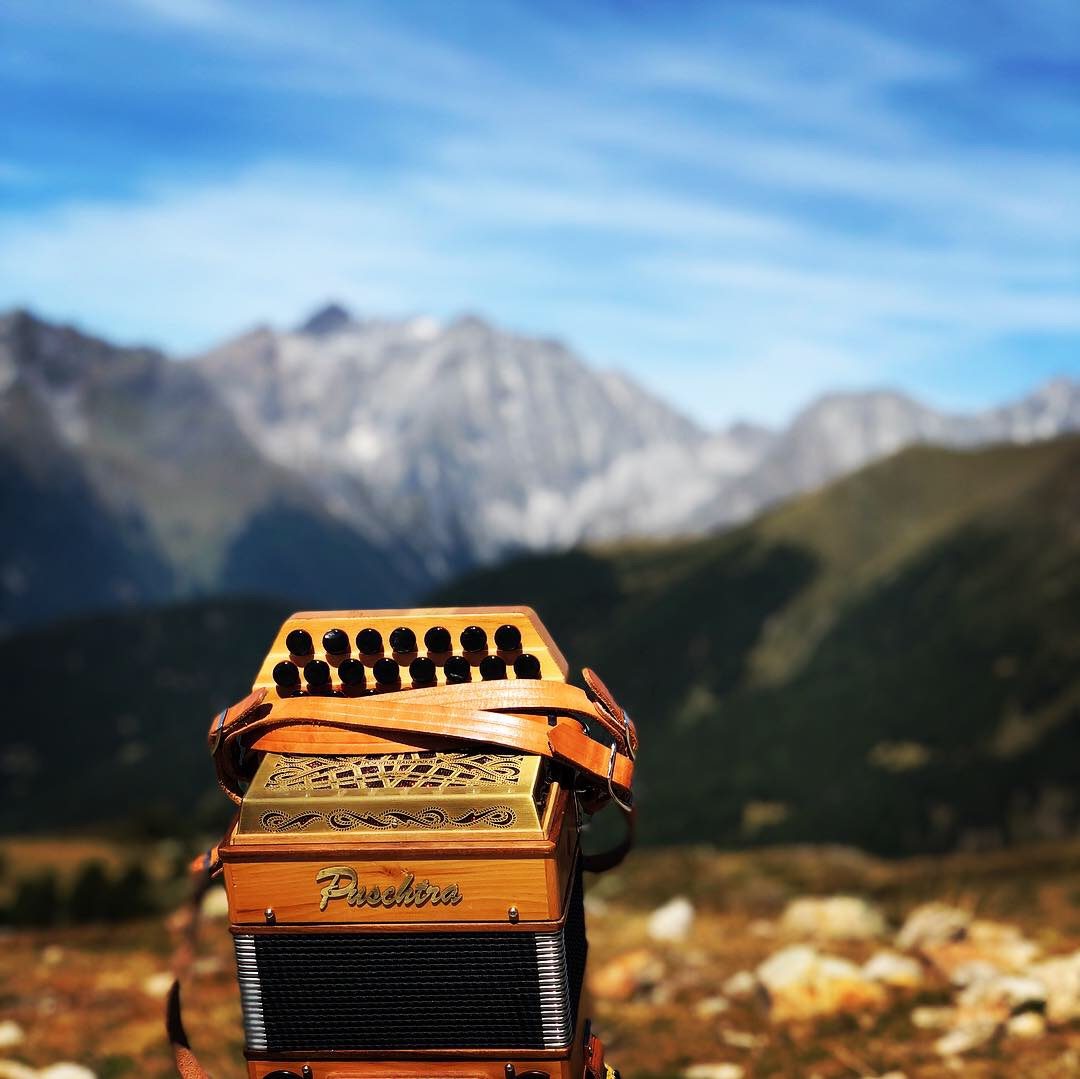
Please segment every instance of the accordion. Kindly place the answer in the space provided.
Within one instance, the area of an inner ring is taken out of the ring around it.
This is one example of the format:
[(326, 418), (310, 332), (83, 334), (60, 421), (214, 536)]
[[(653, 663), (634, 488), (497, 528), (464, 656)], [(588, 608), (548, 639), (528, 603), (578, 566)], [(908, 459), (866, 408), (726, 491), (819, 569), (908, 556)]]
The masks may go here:
[[(616, 1075), (587, 1016), (583, 873), (611, 867), (630, 845), (597, 857), (581, 850), (580, 833), (588, 817), (612, 801), (632, 820), (632, 781), (637, 742), (635, 727), (593, 671), (584, 670), (585, 691), (568, 684), (566, 661), (533, 610), (513, 608), (298, 613), (282, 626), (247, 698), (215, 717), (208, 734), (220, 784), (239, 809), (221, 844), (197, 862), (201, 881), (224, 874), (243, 1015), (248, 1079), (607, 1079)], [(178, 984), (169, 998), (169, 1023), (178, 1069), (185, 1079), (204, 1075), (182, 1031)]]

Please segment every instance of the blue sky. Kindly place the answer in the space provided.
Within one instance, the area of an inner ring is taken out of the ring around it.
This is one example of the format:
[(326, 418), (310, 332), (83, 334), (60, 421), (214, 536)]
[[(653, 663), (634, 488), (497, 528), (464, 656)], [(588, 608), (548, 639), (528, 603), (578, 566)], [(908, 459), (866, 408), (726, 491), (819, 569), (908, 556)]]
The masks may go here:
[(281, 3), (274, 0), (7, 0), (0, 25), (4, 136), (0, 149), (0, 307), (21, 303), (121, 341), (146, 341), (183, 355), (261, 321), (288, 326), (330, 296), (367, 315), (482, 313), (507, 327), (563, 338), (595, 364), (622, 368), (709, 424), (744, 416), (775, 422), (826, 389), (892, 385), (956, 409), (992, 404), (1055, 374), (1080, 372), (1080, 4), (1067, 0), (646, 3), (638, 2)]

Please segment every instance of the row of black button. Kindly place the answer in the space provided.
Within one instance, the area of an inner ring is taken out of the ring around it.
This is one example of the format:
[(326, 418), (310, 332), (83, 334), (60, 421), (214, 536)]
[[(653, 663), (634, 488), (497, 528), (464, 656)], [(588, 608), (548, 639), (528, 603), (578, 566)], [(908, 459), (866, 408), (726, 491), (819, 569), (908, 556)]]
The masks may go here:
[[(394, 629), (388, 636), (391, 652), (398, 655), (410, 655), (418, 652), (418, 643), (415, 631), (405, 626)], [(365, 656), (381, 656), (384, 651), (383, 635), (376, 629), (369, 627), (360, 630), (356, 635), (355, 642), (358, 652)], [(428, 653), (438, 655), (450, 653), (453, 643), (450, 631), (442, 626), (433, 626), (424, 633), (424, 643)], [(512, 624), (504, 624), (494, 631), (495, 648), (500, 652), (511, 653), (521, 650), (522, 640), (520, 629)], [(462, 650), (467, 653), (478, 653), (488, 651), (488, 634), (482, 627), (473, 625), (462, 630), (459, 639)], [(349, 635), (341, 628), (332, 628), (323, 635), (322, 642), (325, 653), (333, 657), (346, 656), (350, 651)], [(300, 657), (314, 654), (314, 645), (311, 635), (304, 629), (294, 629), (287, 635), (286, 642), (290, 655)]]
[[(304, 680), (310, 690), (324, 690), (332, 684), (332, 670), (330, 664), (322, 660), (312, 659), (302, 666)], [(383, 688), (395, 688), (401, 685), (401, 665), (392, 658), (382, 657), (373, 664), (372, 673), (376, 684)], [(341, 684), (351, 689), (365, 688), (367, 676), (365, 666), (359, 659), (347, 658), (336, 667)], [(437, 666), (428, 656), (418, 656), (407, 667), (413, 686), (427, 686), (436, 684)], [(462, 684), (472, 680), (473, 666), (464, 656), (450, 656), (442, 667), (446, 684)], [(301, 667), (290, 660), (278, 662), (271, 674), (278, 687), (284, 690), (300, 689)], [(495, 680), (508, 677), (508, 663), (498, 655), (486, 655), (476, 667), (483, 680)], [(512, 665), (515, 677), (534, 679), (541, 678), (540, 660), (532, 654), (522, 653), (515, 658)]]

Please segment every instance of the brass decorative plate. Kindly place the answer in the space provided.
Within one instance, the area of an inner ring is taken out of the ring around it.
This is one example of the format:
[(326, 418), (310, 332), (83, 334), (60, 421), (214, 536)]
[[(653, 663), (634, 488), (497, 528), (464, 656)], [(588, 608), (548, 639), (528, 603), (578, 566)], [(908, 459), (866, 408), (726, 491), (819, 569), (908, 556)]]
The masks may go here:
[(433, 833), (494, 832), (539, 836), (547, 787), (542, 758), (529, 755), (427, 751), (377, 755), (330, 755), (266, 754), (244, 798), (236, 834), (240, 836), (288, 836), (294, 839), (337, 839), (374, 833)]

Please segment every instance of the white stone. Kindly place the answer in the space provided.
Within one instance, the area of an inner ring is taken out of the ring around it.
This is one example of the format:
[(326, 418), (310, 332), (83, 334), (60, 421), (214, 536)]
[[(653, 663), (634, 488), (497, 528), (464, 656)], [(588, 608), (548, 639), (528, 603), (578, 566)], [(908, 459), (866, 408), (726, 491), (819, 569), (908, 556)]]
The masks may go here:
[(586, 895), (584, 901), (584, 907), (587, 915), (591, 917), (600, 918), (604, 917), (610, 912), (610, 905), (608, 901), (598, 896)]
[(956, 1015), (956, 1009), (948, 1006), (920, 1006), (913, 1009), (910, 1015), (912, 1025), (918, 1029), (929, 1030), (944, 1030), (954, 1022)]
[(964, 910), (933, 901), (915, 908), (909, 915), (896, 938), (897, 946), (906, 951), (915, 950), (929, 944), (942, 943), (963, 938), (971, 921), (971, 915)]
[(1031, 1039), (1038, 1038), (1045, 1034), (1047, 1026), (1045, 1017), (1040, 1013), (1033, 1011), (1026, 1011), (1013, 1016), (1009, 1019), (1006, 1025), (1007, 1036), (1024, 1039)]
[(1033, 1007), (1042, 1008), (1047, 1001), (1047, 990), (1045, 984), (1037, 978), (1015, 975), (1000, 975), (975, 982), (962, 991), (956, 1000), (961, 1010), (972, 1009), (994, 1010), (1006, 1014)]
[(956, 987), (962, 989), (992, 980), (1001, 973), (998, 967), (989, 961), (981, 959), (973, 959), (956, 965), (949, 973), (950, 982)]
[(1067, 1023), (1080, 1017), (1080, 951), (1072, 955), (1052, 958), (1030, 967), (1029, 973), (1046, 987), (1046, 1015), (1051, 1024)]
[(777, 1021), (800, 1020), (846, 1012), (860, 1012), (881, 1006), (887, 1000), (885, 991), (881, 986), (864, 977), (860, 968), (848, 960), (819, 953), (808, 946), (793, 946), (776, 953), (758, 967), (757, 976), (768, 996), (771, 1019)]
[(37, 1073), (37, 1079), (96, 1079), (96, 1074), (89, 1069), (78, 1064), (65, 1062), (51, 1065)]
[(922, 967), (916, 960), (892, 951), (881, 951), (872, 956), (862, 967), (864, 977), (893, 988), (916, 988), (922, 984), (923, 978)]
[(763, 1037), (748, 1032), (726, 1029), (721, 1031), (721, 1037), (725, 1044), (741, 1050), (751, 1050), (760, 1047), (766, 1041)]
[(0, 1079), (38, 1079), (38, 1072), (34, 1069), (14, 1061), (0, 1061)]
[(207, 892), (202, 900), (201, 911), (203, 917), (210, 919), (222, 919), (228, 917), (228, 899), (223, 887), (214, 887)]
[(731, 975), (722, 985), (723, 993), (728, 997), (734, 999), (742, 999), (753, 995), (757, 990), (759, 982), (752, 972), (744, 970)]
[(647, 932), (651, 939), (660, 942), (676, 942), (684, 940), (689, 934), (694, 920), (694, 907), (685, 896), (677, 896), (652, 912), (647, 922)]
[(8, 1049), (20, 1045), (25, 1039), (25, 1033), (22, 1027), (18, 1023), (13, 1020), (4, 1020), (0, 1022), (0, 1049)]
[(742, 1079), (745, 1074), (745, 1069), (736, 1063), (708, 1063), (694, 1065), (685, 1069), (682, 1074), (685, 1079)]
[(947, 1033), (935, 1042), (935, 1050), (941, 1055), (946, 1057), (964, 1054), (982, 1046), (992, 1040), (998, 1029), (998, 1023), (991, 1021), (966, 1024)]
[(149, 976), (143, 980), (141, 988), (149, 997), (164, 999), (173, 984), (174, 975), (168, 972), (159, 972)]
[(697, 1001), (694, 1005), (694, 1012), (697, 1017), (705, 1019), (711, 1018), (723, 1013), (730, 1009), (730, 1003), (726, 997), (717, 995), (704, 998)]
[(863, 899), (851, 896), (801, 897), (789, 903), (780, 921), (781, 930), (792, 935), (821, 940), (866, 940), (882, 936), (886, 929), (885, 919), (878, 909)]

